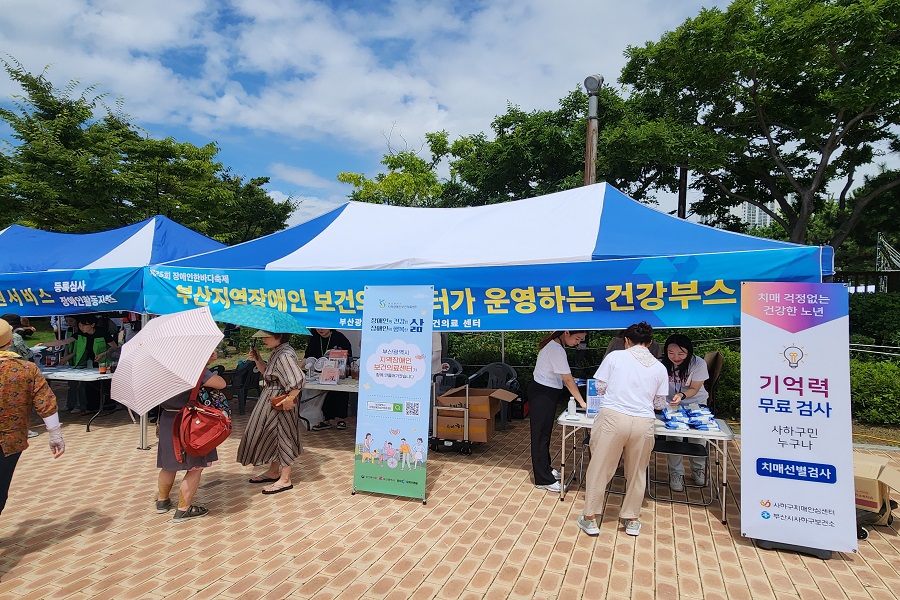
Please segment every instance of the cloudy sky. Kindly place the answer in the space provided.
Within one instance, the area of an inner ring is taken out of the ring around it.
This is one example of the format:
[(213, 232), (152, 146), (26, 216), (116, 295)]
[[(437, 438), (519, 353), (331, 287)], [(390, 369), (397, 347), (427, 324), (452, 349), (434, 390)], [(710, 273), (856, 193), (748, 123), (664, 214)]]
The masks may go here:
[[(707, 6), (727, 6), (725, 2), (650, 0), (470, 0), (155, 0), (146, 3), (115, 0), (0, 0), (0, 51), (36, 75), (43, 70), (58, 89), (73, 80), (107, 94), (110, 107), (120, 98), (134, 123), (156, 138), (170, 137), (200, 145), (215, 141), (220, 148), (219, 160), (243, 177), (270, 176), (269, 193), (276, 198), (290, 196), (303, 201), (291, 225), (345, 201), (351, 188), (336, 181), (339, 171), (357, 171), (372, 177), (381, 170), (379, 162), (389, 148), (420, 150), (427, 132), (447, 130), (452, 138), (489, 130), (490, 121), (511, 103), (525, 110), (557, 108), (557, 102), (592, 73), (603, 74), (607, 82), (616, 83), (627, 47), (655, 40)], [(0, 102), (6, 104), (21, 90), (4, 76), (0, 80)]]

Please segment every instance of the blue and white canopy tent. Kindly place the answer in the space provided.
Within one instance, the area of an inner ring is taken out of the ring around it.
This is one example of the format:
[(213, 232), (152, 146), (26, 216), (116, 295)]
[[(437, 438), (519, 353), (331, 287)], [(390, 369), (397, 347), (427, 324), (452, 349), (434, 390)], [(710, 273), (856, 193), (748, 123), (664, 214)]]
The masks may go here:
[(165, 217), (157, 216), (132, 225), (103, 232), (84, 234), (55, 233), (14, 225), (0, 231), (0, 312), (13, 312), (26, 316), (63, 315), (99, 311), (143, 311), (142, 286), (145, 266), (224, 248), (225, 245), (204, 236)]
[(149, 268), (144, 285), (147, 311), (167, 313), (209, 304), (214, 314), (234, 304), (253, 303), (275, 307), (298, 316), (308, 327), (360, 328), (365, 285), (434, 284), (436, 331), (490, 331), (621, 328), (644, 319), (656, 327), (739, 325), (740, 281), (817, 281), (832, 273), (833, 253), (830, 247), (809, 247), (732, 233), (677, 219), (632, 200), (607, 184), (597, 184), (545, 196), (486, 206), (445, 209), (395, 207), (352, 202), (295, 227), (238, 245)]

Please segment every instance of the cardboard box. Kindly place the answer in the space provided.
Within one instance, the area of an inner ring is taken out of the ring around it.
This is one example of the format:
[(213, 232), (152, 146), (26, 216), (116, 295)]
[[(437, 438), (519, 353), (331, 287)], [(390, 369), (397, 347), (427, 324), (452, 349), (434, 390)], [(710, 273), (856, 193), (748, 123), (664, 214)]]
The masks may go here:
[(440, 411), (440, 407), (464, 408), (466, 404), (467, 389), (468, 389), (468, 405), (470, 418), (487, 419), (492, 419), (500, 409), (500, 401), (510, 402), (519, 396), (515, 393), (500, 389), (467, 388), (465, 385), (448, 391), (437, 398), (438, 416), (456, 417), (461, 416), (459, 412), (449, 411)]
[(900, 492), (900, 470), (893, 466), (888, 458), (866, 454), (854, 450), (854, 473), (856, 504), (857, 508), (872, 512), (879, 513), (887, 506), (883, 516), (876, 524), (886, 524), (891, 514), (890, 503), (890, 489)]
[[(441, 439), (452, 440), (464, 440), (464, 427), (465, 419), (462, 417), (456, 417), (438, 416), (437, 429), (437, 437)], [(469, 421), (468, 440), (476, 442), (488, 442), (494, 434), (494, 423), (493, 419), (470, 418)]]

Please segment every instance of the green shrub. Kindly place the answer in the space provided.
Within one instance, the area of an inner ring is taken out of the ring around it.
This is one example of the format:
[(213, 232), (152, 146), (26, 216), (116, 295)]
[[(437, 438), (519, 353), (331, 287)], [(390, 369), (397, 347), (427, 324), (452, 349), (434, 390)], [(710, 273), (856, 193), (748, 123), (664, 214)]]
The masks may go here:
[(741, 352), (725, 347), (718, 348), (724, 355), (723, 368), (718, 382), (714, 410), (717, 417), (727, 420), (736, 420), (740, 417), (741, 394)]
[(862, 423), (885, 426), (900, 426), (900, 366), (889, 362), (871, 362), (852, 359), (851, 364), (851, 407), (853, 418)]
[(880, 344), (897, 344), (900, 340), (900, 293), (855, 293), (850, 295), (849, 302), (850, 330), (852, 334), (865, 336), (873, 339)]

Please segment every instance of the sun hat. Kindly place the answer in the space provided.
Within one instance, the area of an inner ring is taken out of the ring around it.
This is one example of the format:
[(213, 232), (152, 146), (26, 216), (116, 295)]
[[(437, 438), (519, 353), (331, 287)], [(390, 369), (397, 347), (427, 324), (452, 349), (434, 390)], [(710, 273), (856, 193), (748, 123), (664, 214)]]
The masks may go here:
[(4, 347), (11, 343), (12, 339), (13, 331), (11, 326), (6, 320), (0, 319), (0, 347)]
[(266, 330), (259, 330), (250, 337), (255, 338), (263, 338), (271, 336), (275, 334), (265, 331)]

